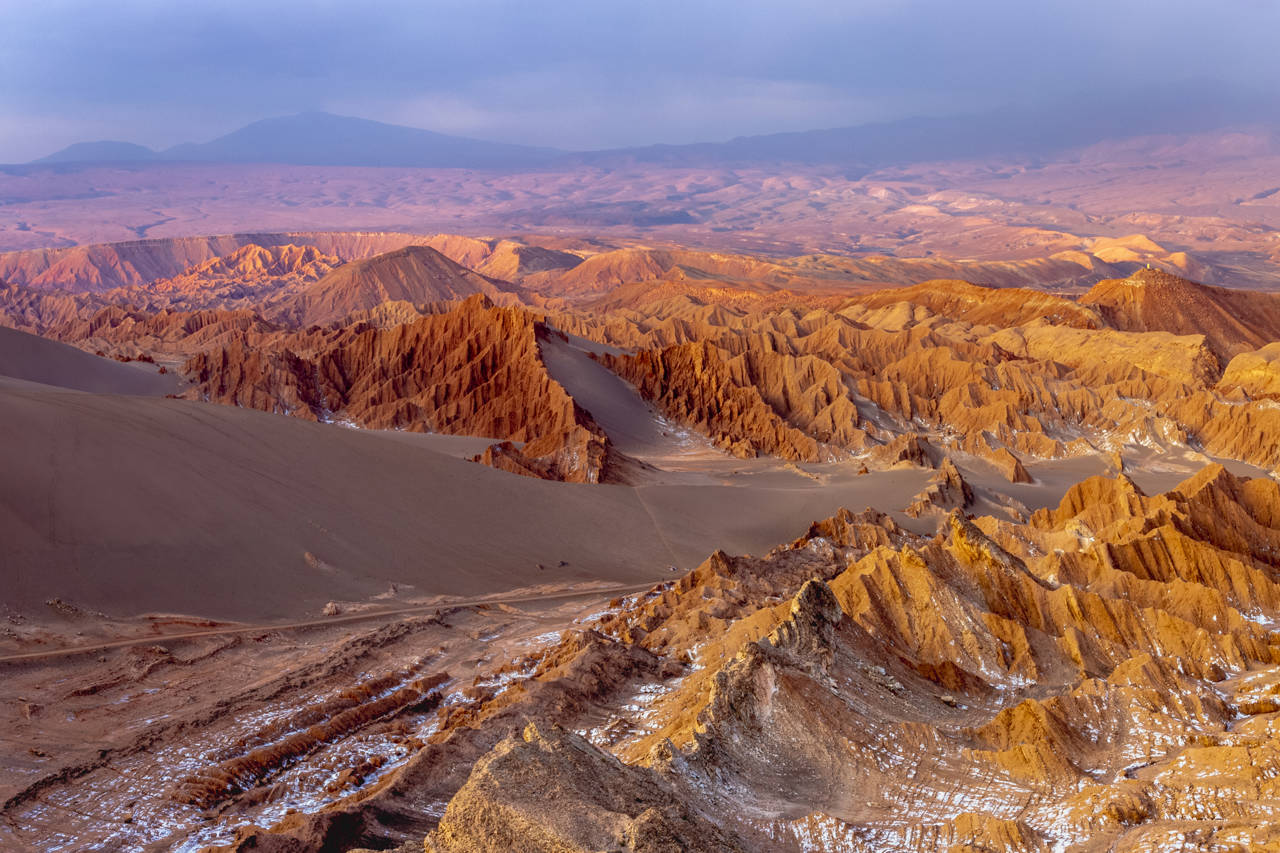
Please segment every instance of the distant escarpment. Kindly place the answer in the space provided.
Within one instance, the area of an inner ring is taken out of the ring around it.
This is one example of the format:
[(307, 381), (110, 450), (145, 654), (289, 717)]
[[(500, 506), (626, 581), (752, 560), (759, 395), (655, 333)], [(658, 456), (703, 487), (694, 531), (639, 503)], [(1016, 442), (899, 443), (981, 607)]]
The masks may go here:
[[(393, 232), (321, 232), (246, 233), (200, 237), (159, 238), (113, 243), (0, 253), (0, 280), (41, 290), (66, 290), (76, 292), (101, 292), (131, 288), (149, 289), (152, 285), (171, 280), (199, 281), (206, 273), (218, 278), (238, 265), (244, 250), (269, 252), (309, 250), (331, 267), (413, 247), (430, 247), (455, 262), (487, 278), (517, 282), (529, 276), (571, 269), (582, 261), (581, 255), (551, 247), (513, 240), (485, 239), (448, 234), (413, 234)], [(259, 277), (264, 269), (248, 270), (251, 278)]]
[(20, 251), (0, 254), (0, 277), (9, 282), (38, 289), (57, 289), (92, 292), (139, 286), (184, 275), (187, 271), (223, 257), (228, 257), (249, 246), (270, 249), (288, 245), (313, 247), (322, 254), (346, 261), (367, 257), (425, 241), (423, 236), (403, 234), (372, 232), (293, 232), (258, 234), (251, 233), (200, 237), (162, 238), (62, 248)]
[[(768, 291), (789, 290), (803, 293), (872, 291), (888, 286), (907, 287), (938, 280), (975, 282), (999, 288), (1076, 288), (1123, 275), (1152, 261), (1188, 274), (1201, 267), (1183, 253), (1166, 254), (1162, 247), (1144, 240), (1098, 241), (1093, 251), (1064, 251), (1045, 258), (1003, 261), (953, 261), (938, 256), (923, 258), (810, 254), (784, 258), (667, 246), (648, 246), (532, 235), (510, 238), (375, 231), (338, 231), (334, 230), (221, 234), (214, 236), (156, 238), (51, 248), (27, 249), (0, 253), (0, 280), (33, 288), (96, 292), (135, 287), (181, 276), (188, 270), (251, 246), (270, 249), (289, 245), (312, 248), (345, 264), (413, 246), (428, 246), (480, 275), (521, 285), (546, 296), (586, 300), (628, 285), (670, 283)], [(619, 204), (568, 206), (590, 216), (590, 210), (627, 219), (668, 216), (658, 206)], [(522, 211), (533, 218), (555, 217), (555, 212)]]
[(194, 383), (186, 397), (286, 414), (313, 420), (346, 423), (368, 428), (490, 436), (508, 443), (485, 452), (484, 461), (519, 473), (578, 482), (598, 482), (605, 474), (609, 449), (607, 436), (547, 373), (539, 353), (538, 336), (550, 333), (524, 309), (496, 307), (483, 294), (469, 298), (452, 310), (382, 329), (365, 323), (277, 335), (253, 344), (237, 341), (199, 353), (187, 362), (183, 371)]
[(144, 284), (104, 291), (102, 299), (146, 310), (254, 309), (266, 313), (276, 303), (290, 294), (320, 280), (344, 263), (341, 259), (311, 246), (288, 244), (267, 247), (249, 244), (231, 253), (194, 265), (177, 275)]

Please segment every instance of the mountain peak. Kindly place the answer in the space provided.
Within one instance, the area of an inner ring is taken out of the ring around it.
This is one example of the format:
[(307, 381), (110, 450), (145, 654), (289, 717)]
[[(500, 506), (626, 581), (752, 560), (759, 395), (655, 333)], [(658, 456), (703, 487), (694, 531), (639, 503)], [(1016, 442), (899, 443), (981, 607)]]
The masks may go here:
[(77, 143), (68, 146), (33, 162), (41, 163), (88, 162), (133, 162), (157, 160), (160, 156), (158, 153), (144, 146), (122, 141), (97, 141)]
[(162, 154), (168, 160), (279, 163), (299, 165), (464, 168), (529, 168), (544, 164), (561, 154), (555, 150), (465, 138), (371, 120), (312, 111), (261, 119), (207, 143), (178, 145)]

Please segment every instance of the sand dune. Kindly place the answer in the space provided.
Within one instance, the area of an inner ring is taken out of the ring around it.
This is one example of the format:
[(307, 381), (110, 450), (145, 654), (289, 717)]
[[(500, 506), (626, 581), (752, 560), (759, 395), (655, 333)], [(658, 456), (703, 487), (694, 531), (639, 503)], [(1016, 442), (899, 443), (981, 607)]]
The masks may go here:
[(843, 487), (824, 491), (798, 475), (791, 488), (742, 486), (582, 486), (511, 476), (384, 436), (247, 410), (175, 400), (96, 396), (5, 382), (0, 385), (0, 447), (0, 529), (10, 605), (36, 609), (53, 596), (118, 615), (164, 610), (251, 621), (314, 613), (330, 599), (359, 599), (385, 590), (391, 582), (413, 585), (414, 593), (476, 594), (551, 581), (594, 579), (631, 582), (668, 576), (668, 565), (694, 565), (715, 548), (758, 553), (799, 533), (810, 520), (844, 505), (887, 504), (900, 492), (903, 506), (924, 480), (924, 472), (896, 472), (853, 478)]
[(553, 336), (539, 342), (542, 358), (551, 377), (561, 384), (578, 403), (590, 412), (595, 421), (605, 430), (614, 446), (621, 452), (634, 456), (670, 453), (674, 443), (664, 432), (653, 409), (640, 398), (637, 392), (615, 374), (591, 358), (581, 349)]
[(155, 365), (143, 363), (126, 364), (91, 355), (73, 347), (0, 326), (0, 375), (22, 380), (76, 390), (102, 393), (136, 395), (162, 395), (176, 390), (179, 382), (176, 376), (159, 374)]

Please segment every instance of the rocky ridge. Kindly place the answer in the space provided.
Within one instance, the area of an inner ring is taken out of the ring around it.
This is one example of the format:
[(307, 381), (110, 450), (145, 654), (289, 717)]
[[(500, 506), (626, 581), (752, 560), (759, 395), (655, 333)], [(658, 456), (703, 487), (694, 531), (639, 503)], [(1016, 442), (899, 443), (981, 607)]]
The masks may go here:
[(539, 352), (538, 337), (553, 334), (522, 309), (497, 307), (485, 295), (475, 295), (443, 313), (418, 317), (414, 322), (383, 328), (366, 324), (310, 330), (258, 340), (249, 335), (195, 355), (182, 368), (192, 382), (184, 397), (375, 429), (399, 429), (487, 436), (503, 442), (487, 450), (480, 461), (521, 474), (580, 482), (598, 482), (605, 475), (609, 444), (607, 435), (547, 373)]
[(1025, 524), (953, 513), (940, 534), (928, 540), (905, 532), (884, 515), (841, 513), (760, 559), (714, 556), (681, 580), (621, 601), (586, 629), (566, 632), (557, 647), (507, 665), (507, 686), (479, 691), (470, 703), (442, 710), (439, 732), (409, 764), (373, 788), (313, 816), (295, 816), (271, 832), (245, 831), (232, 849), (295, 850), (357, 838), (395, 844), (427, 832), (427, 850), (506, 850), (517, 837), (529, 851), (621, 849), (855, 850), (1138, 851), (1176, 843), (1191, 849), (1272, 849), (1277, 806), (1270, 781), (1278, 761), (1272, 720), (1280, 710), (1280, 587), (1274, 579), (1280, 485), (1238, 478), (1212, 465), (1168, 493), (1148, 497), (1128, 479), (1092, 478)]
[[(672, 418), (695, 427), (738, 456), (767, 453), (804, 461), (861, 454), (899, 434), (920, 433), (941, 446), (986, 459), (1017, 483), (1030, 479), (1023, 462), (1135, 447), (1187, 447), (1273, 469), (1280, 460), (1267, 436), (1274, 429), (1268, 349), (1250, 355), (1250, 348), (1273, 333), (1265, 324), (1271, 295), (1230, 291), (1233, 309), (1254, 326), (1226, 327), (1211, 313), (1180, 315), (1175, 309), (1162, 321), (1149, 319), (1142, 330), (1114, 327), (1135, 325), (1087, 304), (1050, 296), (938, 282), (824, 303), (794, 298), (782, 304), (704, 301), (690, 294), (631, 304), (598, 314), (551, 309), (552, 321), (565, 330), (626, 350), (599, 358)], [(1216, 299), (1220, 290), (1179, 280), (1181, 291)], [(1143, 271), (1123, 287), (1143, 290), (1147, 280), (1168, 275)], [(1225, 356), (1233, 351), (1239, 360), (1231, 370)], [(1257, 317), (1243, 305), (1258, 303)]]
[[(722, 449), (741, 458), (767, 454), (799, 462), (859, 458), (898, 435), (919, 434), (951, 452), (982, 458), (1013, 482), (1029, 482), (1028, 463), (1133, 448), (1187, 448), (1275, 469), (1280, 459), (1269, 437), (1278, 427), (1268, 350), (1257, 348), (1280, 331), (1271, 295), (1203, 286), (1154, 270), (1141, 269), (1128, 279), (1102, 282), (1078, 301), (1039, 291), (985, 288), (945, 279), (853, 296), (830, 289), (845, 266), (811, 259), (772, 263), (744, 256), (643, 249), (599, 253), (588, 258), (523, 243), (439, 235), (376, 257), (346, 263), (312, 245), (247, 246), (188, 270), (183, 276), (101, 294), (69, 294), (8, 284), (2, 293), (10, 324), (118, 358), (152, 358), (170, 367), (266, 358), (287, 365), (283, 370), (252, 365), (272, 410), (324, 417), (316, 394), (304, 401), (296, 389), (265, 386), (292, 382), (283, 350), (314, 349), (317, 341), (289, 340), (305, 325), (366, 323), (386, 330), (428, 314), (450, 314), (446, 301), (481, 292), (505, 304), (527, 304), (556, 329), (614, 348), (597, 356), (677, 424), (704, 432)], [(568, 302), (548, 282), (575, 272), (605, 295)], [(479, 275), (441, 253), (520, 277), (520, 286)], [(484, 460), (528, 474), (510, 446), (493, 447)], [(351, 422), (404, 424), (418, 417), (403, 414)], [(329, 242), (351, 253), (366, 245), (331, 237)], [(527, 439), (512, 430), (492, 437), (518, 443)], [(658, 281), (620, 286), (616, 282), (652, 276)], [(233, 399), (203, 388), (208, 399)]]

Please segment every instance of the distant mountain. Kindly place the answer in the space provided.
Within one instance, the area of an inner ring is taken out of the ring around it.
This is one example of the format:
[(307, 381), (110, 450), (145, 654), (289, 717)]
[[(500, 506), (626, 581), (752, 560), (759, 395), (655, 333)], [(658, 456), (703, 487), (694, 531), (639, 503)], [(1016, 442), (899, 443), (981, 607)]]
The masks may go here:
[(719, 143), (650, 146), (573, 154), (572, 161), (593, 165), (611, 166), (626, 162), (699, 167), (772, 163), (831, 164), (870, 168), (924, 162), (1007, 156), (1042, 157), (1109, 141), (1164, 134), (1186, 135), (1226, 128), (1250, 128), (1280, 131), (1280, 99), (1270, 93), (1245, 93), (1208, 81), (1191, 81), (1138, 92), (1085, 93), (1070, 99), (1060, 99), (977, 114), (915, 118), (845, 127), (742, 137)]
[(564, 154), (554, 149), (490, 142), (368, 120), (314, 112), (261, 120), (206, 143), (184, 143), (159, 153), (140, 145), (122, 142), (77, 143), (33, 163), (173, 161), (192, 162), (267, 163), (306, 165), (521, 169), (547, 164)]
[[(549, 165), (594, 165), (608, 167), (637, 163), (690, 167), (711, 167), (783, 163), (828, 164), (862, 170), (921, 162), (1015, 156), (1036, 158), (1106, 142), (1165, 134), (1185, 135), (1226, 128), (1245, 128), (1280, 131), (1280, 99), (1269, 93), (1244, 93), (1210, 82), (1192, 81), (1146, 91), (1089, 93), (981, 114), (912, 118), (880, 123), (735, 138), (730, 141), (575, 152), (477, 140), (364, 119), (314, 112), (260, 120), (210, 142), (182, 144), (160, 153), (129, 143), (107, 142), (76, 144), (36, 162), (144, 161), (148, 160), (343, 166), (446, 167), (519, 170)], [(554, 208), (530, 213), (539, 224), (558, 224)], [(620, 212), (611, 208), (603, 212), (615, 220)]]
[(76, 143), (33, 162), (38, 163), (91, 162), (133, 162), (158, 160), (161, 155), (146, 147), (132, 143), (115, 141), (90, 142)]
[(558, 157), (562, 152), (550, 149), (483, 141), (357, 118), (312, 112), (258, 121), (208, 143), (179, 145), (162, 153), (165, 160), (192, 161), (281, 163), (299, 165), (324, 165), (489, 168), (527, 168), (544, 164)]

